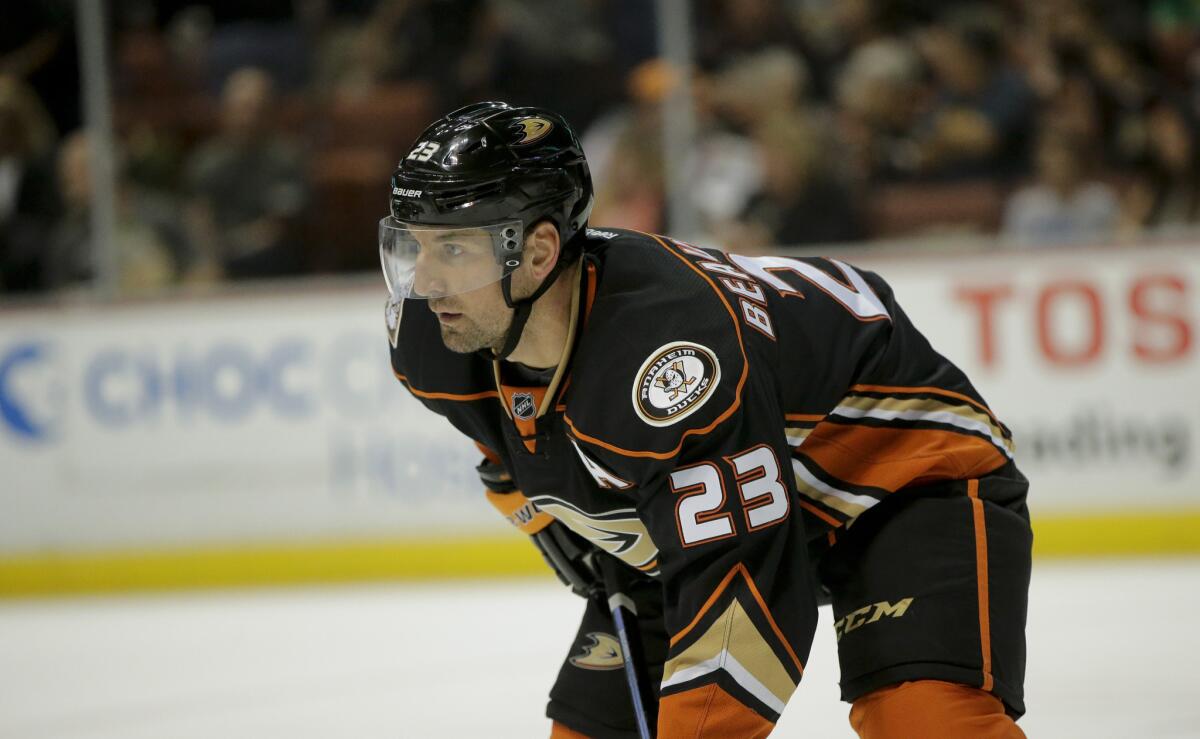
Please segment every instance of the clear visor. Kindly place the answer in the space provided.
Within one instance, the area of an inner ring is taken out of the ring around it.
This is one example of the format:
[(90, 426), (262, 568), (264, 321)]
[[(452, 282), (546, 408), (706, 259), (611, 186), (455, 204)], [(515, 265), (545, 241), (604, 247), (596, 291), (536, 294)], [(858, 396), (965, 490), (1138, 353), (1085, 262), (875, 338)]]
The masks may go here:
[(386, 282), (393, 296), (402, 299), (433, 299), (467, 293), (499, 281), (520, 264), (523, 233), (520, 220), (472, 228), (427, 226), (403, 223), (388, 215), (379, 222), (379, 243), (381, 262)]

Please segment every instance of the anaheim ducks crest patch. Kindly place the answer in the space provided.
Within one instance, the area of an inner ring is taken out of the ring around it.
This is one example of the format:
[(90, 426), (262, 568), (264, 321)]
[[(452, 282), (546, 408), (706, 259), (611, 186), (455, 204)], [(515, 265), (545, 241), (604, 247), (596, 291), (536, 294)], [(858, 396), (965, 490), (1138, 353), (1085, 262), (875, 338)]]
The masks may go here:
[(677, 422), (699, 409), (711, 396), (720, 379), (720, 368), (715, 353), (702, 345), (686, 342), (673, 342), (656, 349), (639, 369), (633, 388), (633, 406), (639, 417), (651, 426), (666, 426)]
[(570, 664), (583, 669), (596, 670), (613, 670), (622, 669), (624, 665), (620, 642), (612, 635), (601, 632), (589, 632), (586, 636), (589, 643), (582, 645), (583, 653), (572, 656), (569, 660)]

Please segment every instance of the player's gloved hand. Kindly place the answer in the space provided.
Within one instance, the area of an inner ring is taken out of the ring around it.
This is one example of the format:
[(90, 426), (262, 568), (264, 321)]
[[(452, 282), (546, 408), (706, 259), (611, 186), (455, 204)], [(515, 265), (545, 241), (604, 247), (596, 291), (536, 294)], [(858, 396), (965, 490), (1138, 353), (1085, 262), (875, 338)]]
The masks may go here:
[(486, 494), (489, 500), (509, 522), (529, 535), (547, 563), (555, 572), (559, 579), (577, 594), (586, 598), (597, 597), (603, 594), (603, 584), (595, 558), (602, 555), (600, 551), (584, 538), (576, 534), (547, 513), (541, 511), (519, 491), (502, 465), (486, 459), (476, 469), (487, 489)]
[(575, 594), (585, 598), (602, 598), (604, 593), (603, 579), (599, 569), (598, 558), (604, 556), (595, 546), (556, 520), (531, 537), (546, 561), (564, 584), (570, 587)]

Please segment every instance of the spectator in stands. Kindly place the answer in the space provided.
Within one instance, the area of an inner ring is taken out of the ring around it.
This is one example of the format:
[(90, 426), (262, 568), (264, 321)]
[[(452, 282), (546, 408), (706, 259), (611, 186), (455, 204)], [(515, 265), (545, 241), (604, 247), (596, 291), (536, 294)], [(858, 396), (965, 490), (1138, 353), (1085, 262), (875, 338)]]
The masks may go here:
[[(93, 203), (90, 143), (85, 131), (77, 131), (64, 140), (58, 153), (58, 180), (63, 209), (46, 245), (42, 266), (45, 282), (51, 288), (86, 286), (98, 277), (98, 255), (91, 229), (90, 214)], [(175, 280), (176, 271), (170, 247), (153, 225), (147, 214), (139, 209), (135, 195), (118, 177), (116, 200), (115, 248), (116, 252), (116, 288), (119, 295), (130, 295), (157, 291)]]
[(1183, 107), (1165, 99), (1159, 99), (1148, 111), (1146, 117), (1146, 140), (1148, 147), (1148, 160), (1132, 186), (1126, 200), (1126, 218), (1141, 228), (1158, 228), (1200, 223), (1200, 158), (1198, 154), (1196, 124), (1187, 116)]
[(838, 125), (848, 148), (848, 157), (843, 166), (848, 175), (861, 182), (882, 183), (916, 177), (921, 163), (913, 128), (926, 96), (921, 80), (920, 60), (915, 48), (900, 38), (881, 38), (858, 47), (848, 59), (837, 81)]
[[(714, 78), (698, 74), (693, 81), (696, 134), (679, 166), (694, 219), (691, 232), (674, 235), (704, 241), (716, 225), (737, 217), (761, 183), (761, 171), (755, 143), (742, 132), (772, 109), (790, 113), (796, 110), (803, 87), (797, 61), (785, 50), (771, 50), (744, 58)], [(662, 60), (651, 60), (637, 67), (628, 78), (633, 104), (605, 117), (589, 128), (583, 139), (597, 187), (596, 221), (644, 230), (655, 230), (650, 224), (664, 225), (665, 192), (662, 177), (662, 130), (661, 105), (682, 74)]]
[(40, 2), (4, 2), (0, 14), (0, 75), (8, 75), (21, 80), (35, 90), (57, 131), (69, 131), (79, 126), (81, 113), (79, 44), (77, 40), (74, 3), (44, 0)]
[(291, 275), (299, 272), (303, 261), (293, 234), (306, 203), (307, 193), (302, 162), (297, 146), (271, 129), (272, 89), (271, 79), (260, 69), (246, 68), (233, 73), (225, 84), (221, 102), (221, 127), (219, 133), (195, 152), (186, 166), (186, 178), (190, 199), (189, 222), (201, 245), (201, 254), (208, 265), (231, 279), (252, 279)]
[(920, 145), (919, 167), (925, 178), (954, 179), (1007, 176), (1020, 172), (1025, 164), (1024, 142), (1030, 128), (1035, 98), (1022, 73), (1006, 61), (1003, 45), (1005, 26), (1002, 19), (981, 6), (970, 6), (950, 15), (944, 22), (927, 27), (917, 34), (918, 45), (937, 82), (937, 90), (930, 108), (919, 122), (917, 132)]
[(1090, 150), (1086, 142), (1061, 129), (1045, 128), (1039, 138), (1035, 153), (1036, 181), (1014, 193), (1006, 204), (1002, 233), (1009, 241), (1022, 245), (1033, 246), (1106, 239), (1112, 236), (1118, 221), (1119, 205), (1117, 196), (1109, 186), (1089, 177)]
[[(606, 3), (571, 0), (524, 0), (520, 2), (470, 2), (470, 7), (480, 6), (478, 17), (473, 19), (469, 40), (459, 52), (460, 62), (430, 71), (430, 79), (440, 79), (447, 71), (456, 72), (464, 94), (471, 99), (498, 99), (539, 105), (555, 110), (583, 130), (620, 100), (622, 76), (617, 70), (628, 67), (616, 61), (625, 50), (615, 48), (602, 29)], [(431, 3), (440, 14), (445, 3)], [(454, 28), (449, 35), (460, 33), (462, 29)]]
[(727, 65), (713, 77), (712, 103), (717, 113), (740, 131), (748, 131), (771, 115), (780, 112), (798, 112), (805, 104), (810, 78), (804, 59), (785, 47), (777, 46), (743, 56)]
[(739, 58), (714, 75), (698, 77), (695, 85), (698, 134), (682, 169), (698, 222), (699, 234), (690, 235), (698, 239), (713, 232), (714, 226), (737, 218), (744, 210), (753, 194), (762, 188), (763, 171), (758, 144), (751, 138), (755, 127), (769, 116), (802, 116), (809, 77), (802, 58), (784, 47), (771, 47)]
[(1149, 45), (1158, 70), (1173, 88), (1182, 90), (1194, 82), (1200, 49), (1200, 5), (1190, 0), (1151, 0), (1147, 13)]
[(770, 116), (755, 129), (754, 137), (759, 149), (759, 158), (763, 173), (763, 187), (752, 196), (737, 222), (725, 226), (718, 234), (723, 247), (743, 253), (766, 250), (771, 247), (807, 244), (829, 244), (858, 240), (865, 236), (864, 219), (850, 189), (830, 166), (832, 153), (831, 137), (809, 118), (792, 114)]
[(31, 89), (16, 78), (0, 76), (0, 292), (34, 291), (43, 288), (40, 264), (46, 234), (58, 211), (51, 157), (55, 132), (48, 115)]
[[(777, 0), (703, 0), (695, 4), (695, 54), (700, 68), (708, 72), (718, 72), (746, 57), (758, 54), (770, 49), (784, 49), (799, 57), (806, 69), (812, 69), (820, 60), (803, 34), (797, 17), (788, 3)], [(818, 73), (809, 81), (816, 98), (824, 99), (826, 91), (821, 67), (815, 67)]]
[(654, 232), (663, 230), (665, 205), (660, 103), (676, 80), (677, 72), (660, 60), (651, 60), (640, 65), (630, 72), (627, 80), (630, 103), (609, 113), (589, 127), (581, 142), (591, 164), (596, 193), (592, 221), (617, 227)]

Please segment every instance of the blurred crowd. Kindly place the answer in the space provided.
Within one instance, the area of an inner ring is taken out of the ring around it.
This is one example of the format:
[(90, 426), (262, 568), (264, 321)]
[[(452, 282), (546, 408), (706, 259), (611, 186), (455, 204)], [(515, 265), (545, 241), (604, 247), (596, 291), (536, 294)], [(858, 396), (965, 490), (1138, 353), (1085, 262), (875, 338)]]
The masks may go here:
[[(830, 245), (891, 238), (954, 234), (987, 234), (1014, 248), (1115, 241), (1200, 222), (1200, 4), (1194, 0), (1002, 0), (696, 0), (690, 3), (695, 68), (679, 70), (657, 57), (655, 6), (650, 0), (246, 0), (199, 3), (182, 0), (113, 0), (107, 4), (115, 135), (117, 279), (121, 293), (152, 292), (172, 285), (374, 269), (376, 220), (386, 211), (386, 176), (423, 126), (440, 113), (481, 98), (544, 106), (563, 112), (582, 134), (597, 187), (594, 224), (662, 231), (670, 221), (663, 172), (662, 106), (686, 74), (693, 92), (698, 135), (682, 165), (695, 222), (688, 237), (745, 253), (782, 245)], [(91, 284), (98, 270), (91, 232), (93, 151), (81, 110), (75, 3), (69, 0), (6, 4), (0, 35), (0, 293), (38, 292)]]

